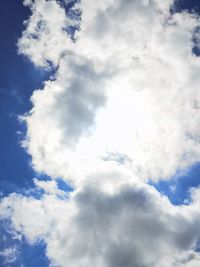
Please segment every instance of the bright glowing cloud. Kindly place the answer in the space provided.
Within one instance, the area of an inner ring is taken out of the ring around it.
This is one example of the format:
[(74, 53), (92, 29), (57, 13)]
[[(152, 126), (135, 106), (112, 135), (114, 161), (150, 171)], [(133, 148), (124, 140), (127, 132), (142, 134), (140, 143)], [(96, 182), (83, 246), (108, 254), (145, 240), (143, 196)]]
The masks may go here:
[[(49, 175), (52, 181), (34, 180), (36, 187), (44, 191), (43, 197), (38, 199), (13, 193), (2, 200), (0, 214), (3, 219), (9, 219), (15, 231), (24, 235), (31, 244), (41, 239), (47, 244), (46, 254), (53, 264), (63, 267), (69, 266), (126, 267), (195, 267), (199, 265), (200, 259), (197, 246), (200, 236), (199, 188), (192, 191), (192, 202), (187, 206), (173, 206), (167, 198), (160, 195), (148, 182), (169, 179), (177, 173), (181, 174), (194, 164), (200, 161), (200, 111), (199, 73), (200, 60), (192, 51), (194, 45), (193, 38), (200, 21), (198, 16), (186, 12), (173, 14), (169, 11), (174, 1), (142, 0), (123, 1), (119, 0), (84, 0), (74, 3), (70, 11), (66, 12), (65, 5), (70, 1), (25, 0), (24, 4), (30, 7), (32, 14), (25, 23), (26, 27), (18, 43), (19, 53), (26, 55), (37, 67), (51, 69), (55, 72), (50, 79), (44, 83), (44, 88), (35, 90), (31, 98), (33, 106), (29, 113), (23, 117), (27, 127), (27, 133), (23, 144), (32, 158), (32, 166), (37, 172)], [(60, 178), (73, 185), (74, 191), (67, 194), (58, 187), (56, 178)]]
[[(33, 14), (27, 23), (27, 28), (19, 42), (20, 51), (28, 55), (36, 65), (41, 66), (46, 62), (50, 62), (58, 69), (53, 80), (45, 83), (44, 89), (35, 91), (32, 97), (33, 108), (26, 119), (28, 127), (26, 146), (33, 159), (34, 169), (48, 174), (53, 177), (61, 177), (76, 183), (78, 178), (82, 180), (84, 172), (88, 173), (92, 165), (98, 165), (98, 161), (114, 153), (125, 156), (132, 171), (145, 180), (150, 179), (155, 180), (167, 178), (199, 161), (199, 112), (198, 108), (199, 102), (199, 60), (192, 53), (192, 37), (200, 19), (186, 13), (171, 15), (169, 11), (171, 1), (160, 6), (156, 1), (129, 1), (125, 4), (121, 2), (103, 1), (94, 3), (90, 1), (83, 1), (74, 7), (82, 9), (81, 30), (76, 32), (74, 43), (63, 29), (68, 26), (63, 8), (56, 2), (37, 1), (31, 4)], [(45, 46), (45, 52), (50, 48), (51, 55), (43, 52), (43, 40), (38, 36), (58, 32), (65, 41), (55, 35), (55, 39), (61, 46), (55, 44), (52, 38), (45, 36), (45, 40), (50, 39)], [(35, 28), (35, 19), (40, 25), (44, 19), (48, 31), (42, 28)], [(61, 13), (63, 18), (54, 23), (57, 13)], [(28, 35), (31, 27), (31, 36), (35, 35), (34, 42)], [(21, 44), (28, 41), (28, 48)], [(49, 8), (41, 9), (43, 5), (49, 5)], [(35, 50), (35, 42), (39, 48)], [(37, 50), (37, 60), (34, 59)]]

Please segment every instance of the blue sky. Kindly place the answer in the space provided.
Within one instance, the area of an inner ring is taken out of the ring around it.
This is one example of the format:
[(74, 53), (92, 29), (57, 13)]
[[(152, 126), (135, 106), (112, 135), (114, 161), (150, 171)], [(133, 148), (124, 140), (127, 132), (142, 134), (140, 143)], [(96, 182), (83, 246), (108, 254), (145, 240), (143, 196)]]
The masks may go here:
[(24, 28), (23, 21), (27, 19), (30, 14), (30, 10), (22, 5), (22, 1), (13, 1), (2, 1), (0, 24), (2, 39), (0, 44), (2, 53), (1, 54), (1, 68), (0, 89), (1, 97), (0, 99), (1, 117), (0, 121), (1, 125), (1, 150), (2, 152), (0, 156), (1, 181), (3, 192), (7, 193), (25, 186), (29, 185), (34, 174), (32, 170), (29, 166), (30, 159), (23, 149), (19, 146), (20, 136), (17, 132), (20, 131), (24, 132), (25, 129), (23, 125), (19, 123), (18, 115), (23, 114), (30, 110), (31, 106), (30, 100), (29, 100), (33, 90), (41, 85), (46, 74), (34, 68), (32, 64), (24, 57), (17, 54), (17, 41), (21, 34)]
[[(30, 110), (32, 106), (30, 98), (35, 89), (43, 87), (43, 83), (51, 75), (51, 71), (44, 70), (36, 67), (31, 63), (27, 57), (17, 53), (17, 42), (25, 28), (23, 22), (28, 19), (31, 13), (28, 7), (24, 7), (21, 0), (1, 0), (0, 17), (0, 31), (1, 35), (0, 48), (1, 53), (0, 68), (0, 125), (1, 129), (0, 134), (0, 146), (1, 150), (0, 157), (0, 187), (1, 197), (6, 196), (13, 192), (19, 193), (23, 193), (34, 186), (33, 179), (36, 175), (39, 179), (49, 180), (49, 176), (39, 174), (32, 169), (31, 164), (31, 157), (20, 145), (20, 140), (24, 138), (26, 127), (23, 123), (19, 121), (18, 116), (26, 113)], [(168, 181), (150, 182), (159, 191), (163, 194), (168, 196), (172, 203), (176, 205), (180, 205), (184, 203), (185, 199), (189, 199), (189, 188), (200, 186), (200, 164), (197, 163), (189, 168), (181, 177), (177, 175)], [(45, 255), (45, 245), (42, 241), (37, 244), (29, 245), (24, 238), (20, 242), (13, 239), (6, 230), (5, 232), (6, 227), (2, 226), (0, 232), (3, 238), (0, 242), (0, 248), (1, 250), (11, 244), (20, 248), (18, 259), (13, 263), (9, 264), (5, 264), (0, 256), (0, 266), (22, 266), (29, 267), (44, 266), (49, 266), (49, 262)], [(176, 11), (180, 12), (184, 10), (195, 11), (200, 14), (200, 4), (198, 0), (179, 0), (176, 4)], [(65, 191), (69, 189), (63, 181), (59, 181), (58, 187)], [(198, 55), (199, 50), (197, 48), (193, 51)], [(33, 195), (36, 194), (34, 190)]]
[[(1, 126), (0, 137), (1, 141), (0, 142), (1, 151), (0, 156), (0, 187), (3, 195), (7, 195), (12, 192), (21, 192), (25, 186), (25, 188), (29, 187), (33, 184), (32, 179), (34, 176), (34, 172), (29, 164), (30, 158), (25, 151), (19, 144), (21, 137), (17, 132), (20, 131), (24, 132), (25, 128), (18, 120), (18, 115), (23, 114), (31, 109), (30, 97), (33, 90), (41, 85), (46, 74), (41, 71), (36, 70), (30, 62), (25, 58), (17, 54), (17, 50), (16, 43), (24, 28), (23, 21), (27, 19), (30, 14), (29, 9), (24, 7), (21, 0), (12, 1), (11, 0), (1, 2), (0, 17), (0, 24), (1, 40), (0, 44), (1, 54), (0, 72), (1, 70), (0, 83), (0, 122)], [(35, 247), (30, 246), (23, 242), (20, 258), (16, 263), (12, 264), (12, 266), (18, 266), (22, 263), (26, 266), (48, 266), (48, 263), (44, 256), (43, 247), (39, 245)], [(8, 234), (8, 239), (5, 243), (1, 239), (1, 249), (8, 245), (8, 242), (14, 242)], [(1, 257), (0, 266), (5, 266)], [(1, 229), (1, 234), (6, 234), (3, 229)]]

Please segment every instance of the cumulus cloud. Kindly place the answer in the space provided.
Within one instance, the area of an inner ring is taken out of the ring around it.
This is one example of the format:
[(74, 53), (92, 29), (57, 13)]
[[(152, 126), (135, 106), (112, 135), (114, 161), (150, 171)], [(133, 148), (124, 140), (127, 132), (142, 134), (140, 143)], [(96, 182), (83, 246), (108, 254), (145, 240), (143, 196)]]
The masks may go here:
[[(170, 179), (175, 174), (183, 172), (200, 160), (199, 124), (200, 116), (199, 74), (200, 60), (192, 52), (199, 21), (199, 17), (184, 12), (171, 14), (170, 9), (174, 1), (142, 0), (103, 0), (99, 1), (83, 0), (72, 4), (71, 13), (66, 11), (61, 1), (27, 0), (23, 3), (31, 8), (32, 15), (26, 22), (26, 27), (18, 43), (19, 52), (27, 56), (38, 67), (51, 68), (54, 73), (50, 79), (44, 83), (44, 88), (35, 90), (31, 98), (33, 106), (31, 111), (23, 117), (27, 127), (27, 134), (23, 143), (31, 157), (34, 170), (51, 176), (51, 181), (34, 180), (36, 187), (42, 189), (44, 193), (40, 199), (25, 196), (14, 193), (1, 200), (0, 218), (8, 219), (17, 233), (23, 234), (30, 243), (43, 239), (47, 246), (46, 254), (53, 264), (64, 267), (68, 266), (127, 267), (194, 267), (199, 265), (198, 241), (200, 237), (199, 190), (192, 192), (192, 203), (178, 207), (171, 204), (168, 199), (160, 195), (154, 188), (146, 183), (150, 180)], [(75, 190), (67, 195), (58, 186), (55, 179), (59, 177), (73, 184)]]
[(59, 63), (59, 60), (63, 53), (67, 52), (67, 46), (72, 45), (72, 41), (69, 37), (67, 39), (68, 33), (67, 29), (71, 26), (78, 27), (78, 22), (67, 17), (64, 10), (58, 2), (59, 1), (52, 1), (38, 0), (34, 1), (30, 0), (25, 0), (23, 4), (27, 6), (31, 9), (32, 13), (31, 17), (26, 21), (25, 20), (26, 29), (23, 33), (21, 38), (18, 43), (19, 53), (27, 55), (30, 59), (36, 66), (48, 68), (51, 64), (55, 65)]
[[(110, 159), (109, 155), (124, 155), (125, 160), (124, 164), (144, 180), (153, 180), (166, 179), (199, 161), (199, 105), (199, 60), (192, 52), (194, 34), (200, 19), (188, 13), (181, 13), (172, 15), (169, 10), (173, 1), (166, 1), (162, 4), (158, 1), (108, 1), (83, 1), (74, 5), (73, 10), (82, 10), (80, 30), (75, 32), (75, 42), (62, 30), (67, 27), (73, 19), (65, 14), (64, 8), (56, 1), (29, 1), (33, 14), (27, 22), (27, 27), (19, 41), (20, 52), (26, 54), (38, 66), (43, 66), (50, 61), (57, 70), (52, 80), (46, 82), (43, 90), (36, 90), (32, 97), (33, 108), (25, 119), (28, 127), (27, 138), (24, 143), (33, 159), (33, 165), (36, 170), (54, 177), (58, 176), (76, 183), (80, 179), (85, 179), (91, 167), (106, 164), (102, 159)], [(45, 20), (45, 27), (36, 27), (35, 24), (42, 24)], [(71, 25), (79, 23), (77, 17)], [(24, 42), (28, 42), (28, 47), (24, 46)], [(57, 16), (59, 20), (55, 23)]]
[[(162, 266), (196, 266), (193, 264), (199, 263), (199, 257), (198, 253), (193, 251), (196, 246), (200, 233), (198, 226), (200, 222), (199, 203), (194, 203), (189, 206), (184, 206), (174, 207), (167, 198), (163, 197), (152, 187), (140, 182), (121, 183), (114, 187), (114, 191), (108, 191), (108, 187), (102, 187), (91, 180), (90, 184), (86, 184), (79, 190), (72, 193), (69, 202), (59, 199), (52, 195), (46, 194), (40, 200), (29, 197), (23, 197), (17, 194), (13, 194), (3, 200), (1, 204), (1, 216), (11, 219), (12, 226), (17, 232), (21, 232), (31, 242), (42, 239), (46, 242), (47, 246), (46, 252), (52, 263), (62, 266), (106, 266), (112, 267), (121, 266), (149, 267)], [(117, 179), (115, 174), (109, 173), (110, 177), (100, 177), (106, 182)]]

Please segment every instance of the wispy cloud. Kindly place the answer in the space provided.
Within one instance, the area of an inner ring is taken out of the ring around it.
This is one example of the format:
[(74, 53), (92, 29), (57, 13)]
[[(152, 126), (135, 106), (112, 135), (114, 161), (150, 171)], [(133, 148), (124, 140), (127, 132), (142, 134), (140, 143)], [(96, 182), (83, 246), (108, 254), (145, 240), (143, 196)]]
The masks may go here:
[(5, 250), (0, 251), (0, 258), (3, 258), (2, 264), (4, 265), (2, 266), (8, 266), (16, 261), (18, 255), (18, 251), (16, 247), (11, 247), (7, 248), (3, 249)]

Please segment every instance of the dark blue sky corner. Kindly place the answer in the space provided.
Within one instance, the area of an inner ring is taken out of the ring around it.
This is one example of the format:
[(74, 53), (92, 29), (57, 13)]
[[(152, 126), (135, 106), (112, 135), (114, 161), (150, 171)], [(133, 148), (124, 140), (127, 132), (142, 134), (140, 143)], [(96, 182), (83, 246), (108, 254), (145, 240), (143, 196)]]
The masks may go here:
[(184, 11), (197, 14), (199, 15), (200, 13), (200, 7), (199, 0), (174, 0), (174, 4), (171, 8), (172, 13), (177, 12), (182, 12)]
[[(183, 12), (188, 12), (198, 17), (200, 16), (200, 5), (199, 0), (174, 0), (174, 4), (172, 5), (170, 10), (171, 14)], [(198, 57), (200, 56), (200, 24), (194, 31), (192, 39), (193, 46), (192, 49), (192, 54)]]

